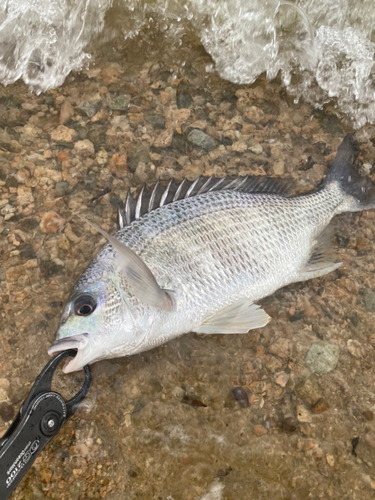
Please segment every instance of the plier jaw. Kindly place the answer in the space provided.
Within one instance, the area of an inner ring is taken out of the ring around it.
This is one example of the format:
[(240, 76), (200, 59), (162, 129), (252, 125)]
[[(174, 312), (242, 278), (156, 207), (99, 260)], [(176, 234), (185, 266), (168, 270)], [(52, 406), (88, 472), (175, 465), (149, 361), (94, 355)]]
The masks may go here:
[(62, 360), (68, 357), (73, 357), (77, 354), (74, 349), (60, 352), (50, 360), (37, 378), (10, 427), (0, 440), (0, 500), (7, 500), (48, 442), (58, 433), (61, 428), (75, 412), (87, 394), (91, 383), (91, 372), (88, 365), (84, 367), (85, 379), (82, 388), (74, 397), (67, 401), (59, 394), (51, 390), (52, 377)]

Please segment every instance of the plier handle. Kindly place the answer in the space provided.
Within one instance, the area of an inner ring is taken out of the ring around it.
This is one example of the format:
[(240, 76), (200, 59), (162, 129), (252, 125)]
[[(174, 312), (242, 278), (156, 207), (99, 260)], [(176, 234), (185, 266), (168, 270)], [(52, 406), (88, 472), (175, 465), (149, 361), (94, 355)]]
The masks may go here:
[(68, 401), (65, 401), (61, 395), (51, 390), (51, 384), (54, 373), (62, 360), (68, 357), (73, 357), (77, 354), (74, 349), (60, 352), (50, 360), (37, 378), (14, 420), (0, 440), (0, 500), (7, 500), (45, 446), (60, 430), (65, 423), (75, 412), (87, 394), (91, 383), (91, 372), (88, 365), (84, 367), (85, 375), (84, 384), (78, 393)]

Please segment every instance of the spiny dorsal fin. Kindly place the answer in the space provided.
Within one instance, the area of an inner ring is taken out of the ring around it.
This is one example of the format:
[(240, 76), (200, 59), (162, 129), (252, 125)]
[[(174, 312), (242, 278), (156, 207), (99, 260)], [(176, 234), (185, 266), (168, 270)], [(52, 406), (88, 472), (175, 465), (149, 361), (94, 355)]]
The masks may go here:
[(130, 224), (144, 215), (160, 207), (176, 201), (195, 196), (212, 191), (227, 190), (233, 190), (250, 193), (258, 193), (277, 194), (286, 197), (289, 193), (291, 185), (291, 180), (275, 179), (264, 176), (251, 176), (233, 178), (229, 177), (217, 178), (214, 176), (208, 177), (200, 176), (195, 181), (190, 181), (185, 178), (182, 182), (178, 184), (172, 179), (166, 187), (162, 186), (158, 180), (154, 188), (151, 192), (144, 185), (136, 200), (133, 199), (128, 190), (124, 208), (119, 210), (119, 229)]

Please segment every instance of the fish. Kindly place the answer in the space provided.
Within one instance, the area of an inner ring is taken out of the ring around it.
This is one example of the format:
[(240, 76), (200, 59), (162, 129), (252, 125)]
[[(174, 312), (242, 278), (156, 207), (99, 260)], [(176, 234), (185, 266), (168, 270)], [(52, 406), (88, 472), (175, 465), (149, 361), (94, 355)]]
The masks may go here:
[(286, 183), (262, 176), (229, 178), (200, 177), (194, 181), (185, 180), (178, 184), (171, 180), (166, 188), (158, 183), (152, 191), (143, 188), (136, 201), (128, 194), (124, 207), (119, 212), (119, 230), (111, 236), (94, 223), (81, 216), (108, 240), (80, 277), (71, 292), (63, 309), (55, 341), (48, 351), (51, 355), (66, 349), (75, 349), (77, 353), (64, 368), (66, 374), (103, 359), (131, 355), (151, 349), (188, 332), (203, 334), (246, 334), (252, 329), (264, 327), (270, 320), (269, 315), (256, 302), (289, 284), (319, 277), (336, 270), (342, 263), (336, 263), (328, 242), (327, 233), (332, 218), (339, 213), (375, 209), (375, 187), (369, 177), (361, 175), (354, 165), (360, 149), (353, 137), (348, 134), (340, 145), (333, 163), (320, 187), (311, 192), (298, 196), (289, 196)]

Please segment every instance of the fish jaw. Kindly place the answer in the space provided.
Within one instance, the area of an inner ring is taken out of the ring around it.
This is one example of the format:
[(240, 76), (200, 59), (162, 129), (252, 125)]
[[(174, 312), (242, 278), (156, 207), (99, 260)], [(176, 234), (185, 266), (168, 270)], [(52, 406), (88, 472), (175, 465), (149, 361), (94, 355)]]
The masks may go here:
[(55, 341), (53, 345), (48, 350), (48, 355), (53, 355), (59, 352), (71, 349), (76, 350), (77, 354), (72, 358), (66, 362), (63, 368), (63, 372), (67, 374), (72, 372), (81, 370), (86, 365), (95, 360), (95, 358), (90, 347), (87, 333), (66, 337), (65, 337)]

